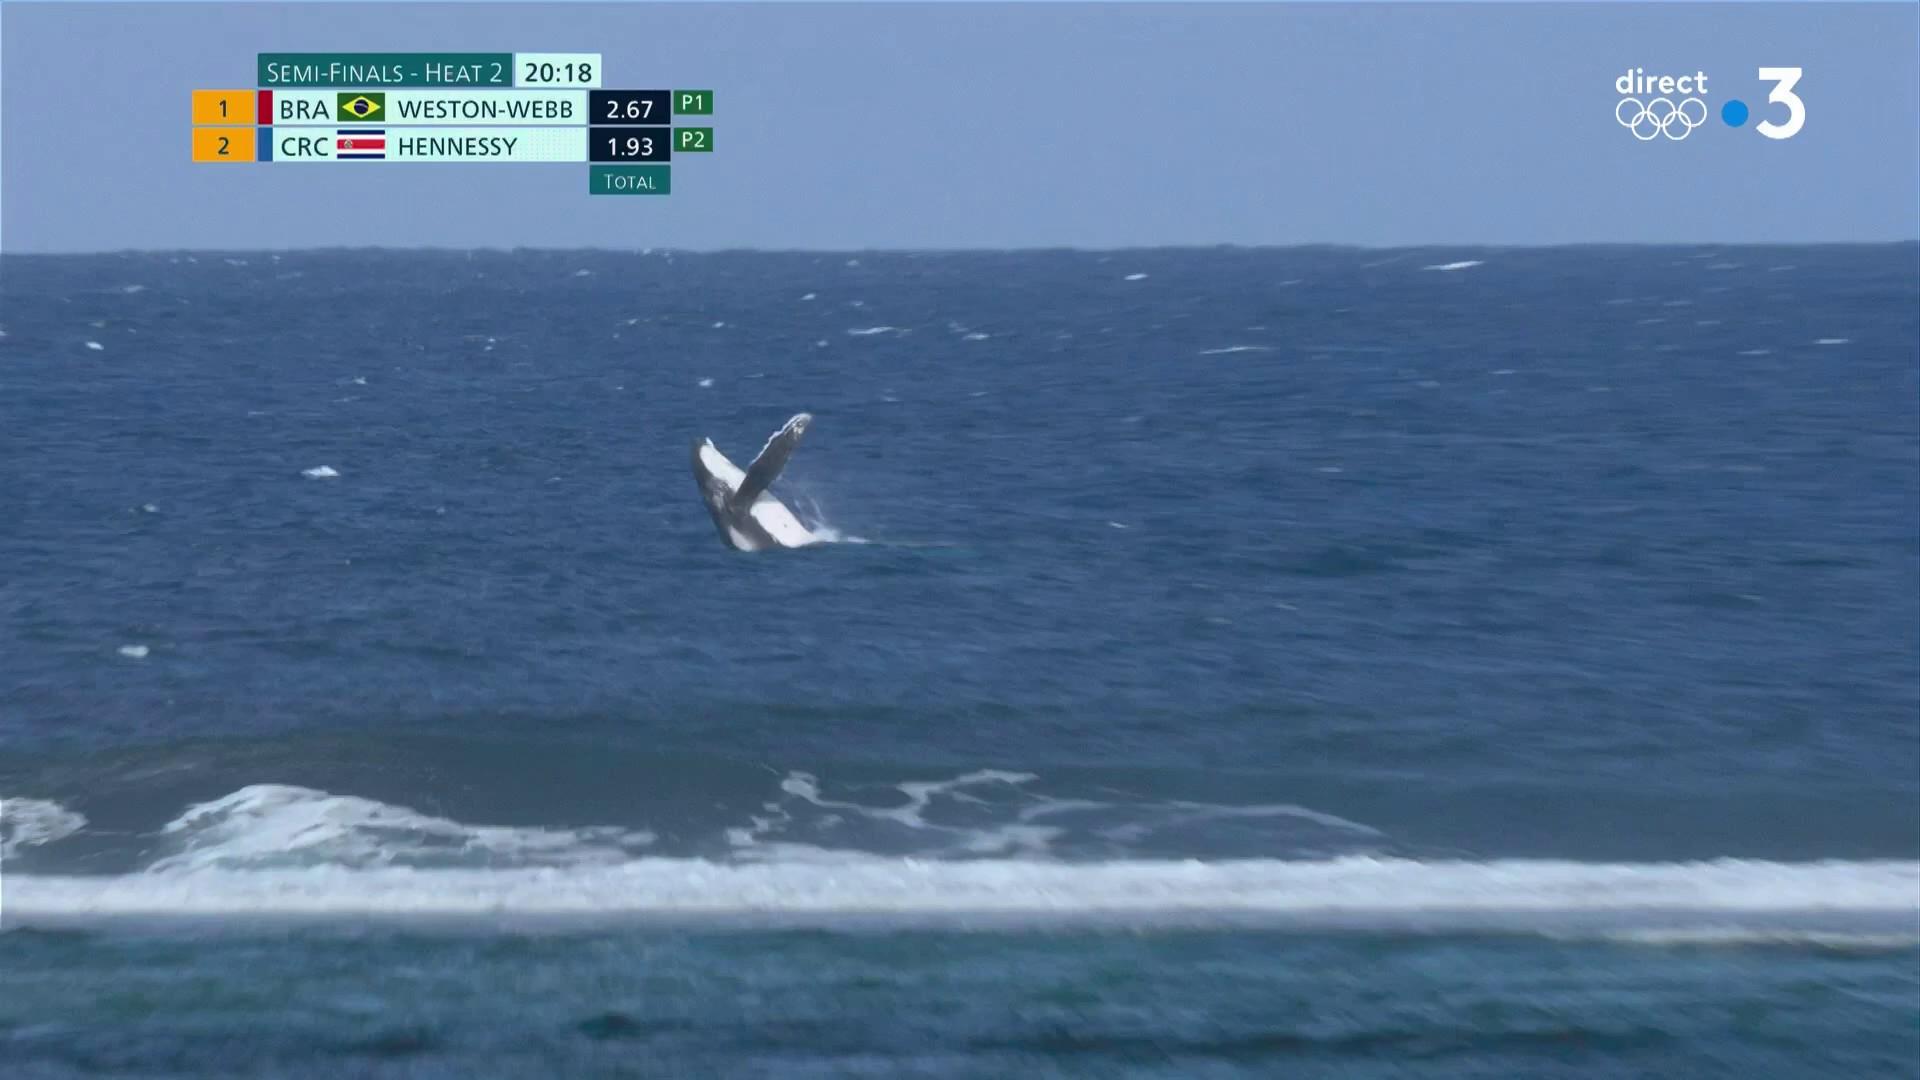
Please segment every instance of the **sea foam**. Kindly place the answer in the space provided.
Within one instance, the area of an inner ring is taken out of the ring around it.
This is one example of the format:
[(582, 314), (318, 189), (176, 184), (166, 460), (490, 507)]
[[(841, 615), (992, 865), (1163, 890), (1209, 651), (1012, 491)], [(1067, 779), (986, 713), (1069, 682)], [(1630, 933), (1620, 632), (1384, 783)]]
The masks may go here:
[(1620, 935), (1667, 933), (1678, 944), (1696, 940), (1705, 927), (1719, 938), (1814, 933), (1914, 937), (1920, 863), (1907, 861), (1784, 863), (1737, 860), (1659, 864), (1584, 863), (1548, 860), (1434, 861), (1348, 857), (1323, 860), (1122, 860), (1082, 863), (1035, 859), (929, 860), (808, 849), (760, 863), (646, 856), (608, 865), (498, 869), (351, 868), (339, 866), (242, 870), (178, 864), (146, 873), (115, 876), (7, 875), (5, 919), (11, 924), (139, 917), (380, 917), (565, 916), (607, 918), (743, 917), (804, 924), (851, 917), (949, 923), (984, 917), (1018, 922), (1240, 924), (1436, 931), (1459, 930)]

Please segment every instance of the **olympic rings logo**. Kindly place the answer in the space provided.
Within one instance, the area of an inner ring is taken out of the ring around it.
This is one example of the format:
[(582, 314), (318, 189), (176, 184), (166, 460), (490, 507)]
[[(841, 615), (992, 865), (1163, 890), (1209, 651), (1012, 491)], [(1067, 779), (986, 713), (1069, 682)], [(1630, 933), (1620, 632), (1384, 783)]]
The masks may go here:
[[(1673, 141), (1683, 140), (1708, 119), (1707, 105), (1698, 97), (1688, 97), (1675, 104), (1670, 98), (1658, 97), (1643, 103), (1635, 98), (1627, 97), (1621, 99), (1616, 107), (1616, 120), (1620, 125), (1629, 129), (1636, 138), (1642, 141), (1650, 141), (1662, 135)], [(1689, 111), (1690, 107), (1698, 109), (1697, 117)]]

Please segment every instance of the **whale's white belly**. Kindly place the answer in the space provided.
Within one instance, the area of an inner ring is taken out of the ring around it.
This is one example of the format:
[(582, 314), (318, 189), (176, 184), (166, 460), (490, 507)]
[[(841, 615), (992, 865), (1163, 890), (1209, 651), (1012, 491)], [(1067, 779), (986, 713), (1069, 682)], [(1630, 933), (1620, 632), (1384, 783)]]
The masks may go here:
[[(797, 547), (820, 542), (821, 538), (810, 532), (789, 509), (769, 492), (762, 492), (747, 513), (782, 547)], [(736, 492), (744, 481), (745, 473), (709, 442), (698, 448), (702, 464), (713, 477), (723, 483), (729, 492)], [(750, 548), (740, 537), (734, 536), (735, 547)]]

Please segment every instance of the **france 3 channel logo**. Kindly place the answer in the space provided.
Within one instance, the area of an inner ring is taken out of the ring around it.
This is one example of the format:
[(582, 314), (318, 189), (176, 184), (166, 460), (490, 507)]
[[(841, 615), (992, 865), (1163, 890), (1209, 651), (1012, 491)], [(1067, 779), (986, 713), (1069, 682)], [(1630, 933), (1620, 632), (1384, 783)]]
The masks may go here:
[[(1619, 97), (1614, 114), (1618, 123), (1640, 141), (1651, 142), (1661, 138), (1677, 142), (1685, 139), (1710, 119), (1708, 74), (1702, 70), (1680, 75), (1653, 75), (1636, 66), (1615, 79), (1614, 86)], [(1807, 117), (1804, 103), (1794, 90), (1804, 71), (1799, 67), (1759, 67), (1756, 79), (1773, 85), (1766, 102), (1786, 109), (1782, 122), (1765, 117), (1753, 126), (1755, 131), (1772, 140), (1790, 139), (1801, 130)], [(1738, 129), (1746, 125), (1753, 114), (1744, 100), (1731, 97), (1719, 109), (1720, 118), (1728, 128)]]

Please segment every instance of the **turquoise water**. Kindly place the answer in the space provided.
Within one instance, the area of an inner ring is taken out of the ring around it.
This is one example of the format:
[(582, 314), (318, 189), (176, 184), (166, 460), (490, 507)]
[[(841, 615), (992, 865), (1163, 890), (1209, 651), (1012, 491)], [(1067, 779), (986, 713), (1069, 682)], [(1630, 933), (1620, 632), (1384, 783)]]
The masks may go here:
[(1915, 953), (1780, 946), (1727, 947), (1357, 935), (1303, 936), (1262, 932), (747, 931), (452, 934), (331, 930), (236, 937), (13, 932), (0, 940), (10, 984), (30, 980), (36, 993), (0, 1004), (0, 1035), (12, 1070), (29, 1075), (122, 1070), (146, 1074), (443, 1076), (658, 1075), (1248, 1076), (1901, 1075), (1914, 1061)]

